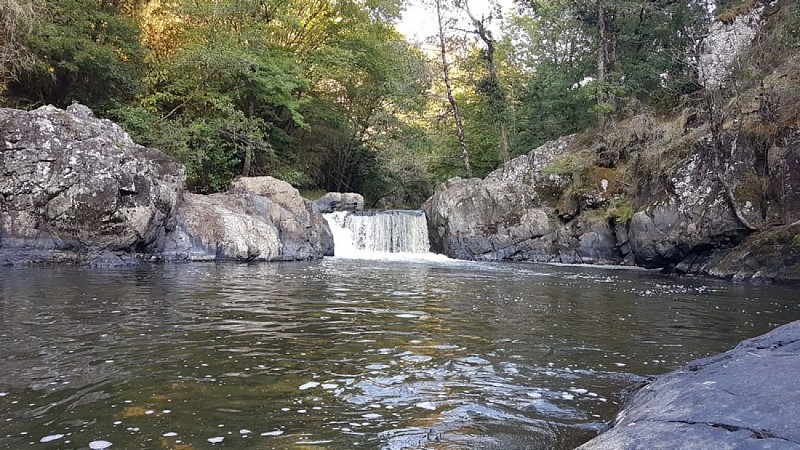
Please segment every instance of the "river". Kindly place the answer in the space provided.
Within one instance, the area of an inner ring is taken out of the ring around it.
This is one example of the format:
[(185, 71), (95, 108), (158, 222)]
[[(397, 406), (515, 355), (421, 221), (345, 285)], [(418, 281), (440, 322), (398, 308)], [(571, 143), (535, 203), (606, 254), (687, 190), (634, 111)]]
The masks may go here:
[(162, 448), (306, 448), (347, 449), (360, 448), (505, 449), (572, 448), (594, 436), (619, 410), (620, 392), (650, 376), (674, 369), (692, 359), (727, 350), (738, 342), (800, 317), (796, 289), (778, 286), (749, 286), (699, 279), (669, 277), (640, 270), (505, 263), (371, 261), (331, 258), (309, 263), (152, 265), (115, 269), (61, 267), (5, 268), (0, 271), (0, 448)]

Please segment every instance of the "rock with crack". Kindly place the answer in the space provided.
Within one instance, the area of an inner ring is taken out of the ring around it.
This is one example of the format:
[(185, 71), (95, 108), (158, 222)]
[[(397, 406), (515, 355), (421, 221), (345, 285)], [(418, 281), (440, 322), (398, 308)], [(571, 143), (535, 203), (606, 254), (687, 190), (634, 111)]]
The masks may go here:
[(609, 449), (694, 449), (699, 448), (732, 449), (751, 448), (800, 449), (800, 429), (797, 425), (797, 419), (800, 415), (800, 386), (797, 382), (797, 372), (800, 367), (800, 320), (776, 329), (769, 333), (743, 342), (731, 351), (711, 357), (691, 362), (679, 370), (660, 376), (652, 383), (639, 390), (619, 414), (611, 429), (580, 447), (584, 450)]
[(177, 228), (167, 236), (167, 243), (161, 257), (170, 260), (208, 261), (213, 260), (266, 261), (283, 261), (316, 259), (333, 254), (333, 240), (327, 224), (319, 213), (315, 211), (312, 202), (302, 198), (297, 190), (288, 183), (271, 177), (254, 177), (235, 179), (227, 192), (209, 195), (186, 194), (185, 202), (179, 208)]
[(0, 231), (0, 264), (37, 263), (70, 263), (116, 265), (135, 262), (133, 255), (160, 251), (167, 230), (175, 226), (176, 211), (184, 190), (184, 168), (160, 152), (135, 144), (124, 130), (112, 122), (95, 118), (89, 108), (76, 104), (64, 111), (49, 105), (30, 111), (0, 109)]

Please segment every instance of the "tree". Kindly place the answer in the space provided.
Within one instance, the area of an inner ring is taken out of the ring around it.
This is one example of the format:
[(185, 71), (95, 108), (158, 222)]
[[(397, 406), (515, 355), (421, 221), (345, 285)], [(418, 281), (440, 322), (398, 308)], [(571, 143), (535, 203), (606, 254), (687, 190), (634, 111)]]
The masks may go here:
[(470, 162), (470, 157), (466, 142), (463, 123), (459, 108), (453, 92), (453, 88), (450, 75), (450, 67), (447, 57), (447, 49), (445, 33), (443, 0), (432, 0), (437, 15), (438, 33), (438, 44), (440, 53), (442, 74), (447, 97), (456, 126), (456, 132), (467, 177), (472, 178), (472, 168)]
[(74, 100), (92, 106), (101, 113), (111, 108), (117, 103), (128, 102), (139, 91), (143, 53), (138, 40), (138, 27), (132, 19), (122, 14), (119, 4), (100, 0), (63, 0), (48, 2), (48, 17), (24, 39), (24, 44), (36, 58), (36, 62), (19, 75), (17, 81), (10, 84), (8, 95), (31, 104), (49, 103), (63, 108)]
[(38, 0), (7, 0), (0, 4), (0, 94), (2, 94), (9, 82), (17, 80), (21, 73), (31, 68), (35, 62), (35, 57), (24, 43), (27, 38), (39, 24), (43, 6)]
[(506, 99), (498, 77), (498, 65), (496, 59), (497, 44), (493, 36), (490, 26), (493, 17), (491, 14), (477, 19), (470, 9), (468, 0), (456, 0), (456, 5), (467, 14), (474, 29), (473, 31), (486, 46), (485, 57), (489, 75), (480, 83), (479, 90), (487, 96), (499, 126), (499, 144), (503, 162), (507, 163), (510, 159), (505, 117)]

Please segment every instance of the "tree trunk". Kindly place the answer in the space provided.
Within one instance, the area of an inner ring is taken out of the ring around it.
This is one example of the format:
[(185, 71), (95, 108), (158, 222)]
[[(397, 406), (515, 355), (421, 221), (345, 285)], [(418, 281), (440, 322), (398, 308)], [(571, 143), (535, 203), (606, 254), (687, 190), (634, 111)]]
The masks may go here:
[(472, 171), (470, 162), (470, 158), (465, 139), (463, 124), (459, 110), (458, 105), (454, 96), (449, 73), (449, 65), (447, 61), (443, 21), (442, 22), (441, 0), (435, 0), (439, 31), (439, 40), (443, 71), (443, 76), (447, 93), (447, 97), (452, 109), (456, 127), (457, 135), (461, 149), (467, 177), (472, 178)]
[(251, 169), (252, 162), (253, 156), (253, 149), (251, 144), (245, 144), (245, 156), (243, 164), (242, 173), (242, 177), (248, 177), (250, 173)]
[(605, 90), (605, 65), (607, 50), (607, 45), (605, 29), (605, 15), (604, 0), (597, 0), (596, 3), (598, 19), (598, 38), (597, 61), (597, 100), (599, 108), (598, 111), (599, 124), (602, 129), (605, 123), (605, 114), (604, 105), (606, 101)]
[(475, 32), (486, 45), (487, 49), (486, 57), (489, 73), (489, 83), (492, 89), (489, 94), (492, 98), (490, 99), (497, 115), (500, 133), (499, 144), (504, 163), (509, 162), (510, 158), (506, 133), (506, 127), (504, 114), (505, 106), (505, 97), (500, 88), (496, 61), (495, 57), (496, 51), (496, 45), (491, 32), (486, 26), (486, 22), (491, 20), (491, 15), (487, 20), (485, 17), (480, 20), (476, 19), (471, 12), (468, 3), (464, 2), (460, 7), (467, 13), (475, 28)]

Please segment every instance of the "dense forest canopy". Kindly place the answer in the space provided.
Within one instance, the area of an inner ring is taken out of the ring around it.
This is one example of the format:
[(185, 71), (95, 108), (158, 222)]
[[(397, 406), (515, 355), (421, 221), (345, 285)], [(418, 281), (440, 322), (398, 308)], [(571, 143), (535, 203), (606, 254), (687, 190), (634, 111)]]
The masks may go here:
[(187, 166), (191, 189), (204, 193), (222, 190), (236, 176), (272, 175), (305, 190), (354, 191), (365, 194), (370, 203), (381, 206), (419, 206), (437, 182), (455, 176), (483, 176), (510, 157), (525, 153), (548, 140), (641, 112), (665, 114), (686, 106), (701, 87), (687, 58), (714, 16), (746, 3), (733, 0), (718, 4), (706, 1), (636, 0), (519, 0), (511, 11), (495, 6), (490, 14), (474, 14), (467, 0), (427, 0), (426, 8), (442, 20), (428, 43), (411, 43), (394, 28), (406, 5), (400, 0), (13, 0), (0, 5), (1, 96), (4, 106), (30, 108), (50, 103), (63, 108), (74, 101), (89, 105), (97, 115), (120, 122), (138, 142), (170, 152)]

